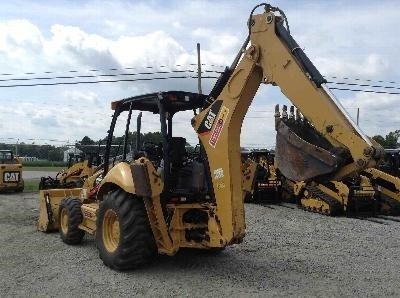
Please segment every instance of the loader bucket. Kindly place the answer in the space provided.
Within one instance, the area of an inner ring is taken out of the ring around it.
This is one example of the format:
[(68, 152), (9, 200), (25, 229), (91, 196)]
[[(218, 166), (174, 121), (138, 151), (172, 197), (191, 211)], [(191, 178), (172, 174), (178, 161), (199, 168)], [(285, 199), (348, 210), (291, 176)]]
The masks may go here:
[(37, 230), (44, 232), (58, 231), (59, 227), (59, 206), (61, 202), (64, 198), (71, 197), (76, 197), (80, 198), (82, 193), (82, 188), (74, 188), (70, 189), (52, 189), (40, 190), (39, 195), (39, 217), (37, 225)]
[(287, 178), (294, 181), (305, 181), (321, 175), (331, 173), (337, 169), (337, 164), (338, 164), (336, 156), (322, 148), (314, 145), (304, 140), (291, 130), (283, 121), (278, 121), (277, 128), (275, 162), (277, 167), (282, 174)]

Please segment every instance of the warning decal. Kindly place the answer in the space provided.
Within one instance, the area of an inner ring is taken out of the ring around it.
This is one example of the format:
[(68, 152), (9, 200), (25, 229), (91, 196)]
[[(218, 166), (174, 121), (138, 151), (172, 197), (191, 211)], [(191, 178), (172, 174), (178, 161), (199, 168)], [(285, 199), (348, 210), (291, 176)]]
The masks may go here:
[(213, 130), (210, 138), (209, 143), (213, 148), (215, 148), (223, 128), (225, 122), (229, 113), (229, 109), (224, 106), (222, 106), (222, 107), (219, 114), (218, 115), (215, 126)]

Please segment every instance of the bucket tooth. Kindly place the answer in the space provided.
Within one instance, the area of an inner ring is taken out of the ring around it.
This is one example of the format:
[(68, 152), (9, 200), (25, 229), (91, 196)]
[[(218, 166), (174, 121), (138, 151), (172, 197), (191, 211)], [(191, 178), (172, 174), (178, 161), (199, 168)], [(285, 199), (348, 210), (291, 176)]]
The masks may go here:
[(275, 117), (280, 117), (279, 104), (276, 104), (275, 107)]
[(275, 120), (275, 129), (277, 129), (279, 121), (280, 121), (281, 113), (280, 115), (279, 104), (276, 104), (275, 107), (275, 112), (274, 116)]
[(283, 105), (282, 112), (282, 119), (286, 120), (288, 119), (287, 106), (285, 105)]
[(294, 106), (291, 106), (290, 109), (289, 119), (294, 119)]
[(301, 115), (299, 110), (297, 108), (295, 111), (295, 118), (296, 122), (300, 122), (301, 120)]
[(294, 106), (291, 106), (290, 109), (289, 115), (289, 119), (290, 123), (294, 123), (295, 119), (294, 110)]

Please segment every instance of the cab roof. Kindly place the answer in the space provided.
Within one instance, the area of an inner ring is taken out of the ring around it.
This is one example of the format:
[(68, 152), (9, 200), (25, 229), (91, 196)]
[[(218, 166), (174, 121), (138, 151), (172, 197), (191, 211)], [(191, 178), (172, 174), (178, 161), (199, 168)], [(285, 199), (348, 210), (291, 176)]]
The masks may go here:
[(191, 110), (203, 107), (205, 101), (207, 96), (202, 94), (183, 91), (166, 91), (135, 96), (112, 102), (111, 105), (112, 110), (118, 109), (121, 111), (128, 111), (132, 103), (132, 110), (149, 111), (158, 114), (159, 112), (159, 101), (164, 107), (165, 111), (173, 114), (179, 111)]

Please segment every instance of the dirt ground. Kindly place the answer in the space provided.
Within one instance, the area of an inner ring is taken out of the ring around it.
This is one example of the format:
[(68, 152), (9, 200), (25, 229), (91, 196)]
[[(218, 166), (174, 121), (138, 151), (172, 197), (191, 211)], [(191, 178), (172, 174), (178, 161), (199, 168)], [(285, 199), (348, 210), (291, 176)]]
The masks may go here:
[(116, 272), (105, 267), (100, 260), (92, 237), (85, 236), (84, 242), (78, 246), (68, 246), (61, 242), (58, 233), (45, 234), (37, 231), (35, 226), (38, 214), (37, 193), (0, 194), (0, 296), (60, 296), (79, 297), (136, 296), (245, 297), (286, 296), (363, 297), (400, 296), (400, 223), (388, 220), (373, 221), (348, 218), (332, 218), (303, 211), (288, 205), (282, 206), (246, 204), (247, 234), (244, 243), (230, 247), (221, 253), (215, 254), (185, 250), (173, 257), (159, 256), (149, 265), (141, 269), (127, 272)]

